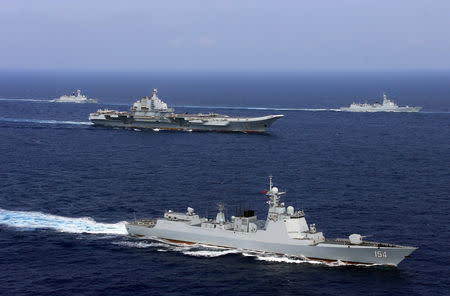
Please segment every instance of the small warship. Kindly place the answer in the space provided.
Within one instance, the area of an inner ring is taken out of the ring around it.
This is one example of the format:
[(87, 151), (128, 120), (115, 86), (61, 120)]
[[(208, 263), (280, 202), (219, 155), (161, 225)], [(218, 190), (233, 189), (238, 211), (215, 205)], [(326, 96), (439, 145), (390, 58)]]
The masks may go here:
[(418, 248), (414, 247), (403, 246), (387, 243), (365, 241), (360, 234), (352, 234), (346, 239), (326, 239), (323, 233), (317, 230), (315, 224), (308, 225), (305, 218), (305, 213), (301, 210), (296, 210), (291, 206), (286, 207), (280, 199), (285, 192), (281, 192), (272, 185), (272, 176), (270, 182), (268, 191), (264, 191), (269, 200), (268, 214), (265, 220), (259, 220), (252, 209), (231, 217), (231, 221), (226, 219), (223, 205), (219, 206), (219, 210), (214, 220), (200, 216), (189, 206), (186, 212), (165, 211), (164, 218), (136, 220), (127, 222), (126, 228), (130, 236), (142, 238), (163, 240), (169, 243), (199, 244), (273, 254), (278, 254), (307, 259), (328, 262), (340, 262), (352, 264), (377, 265), (387, 265), (396, 266)]
[(214, 113), (200, 114), (178, 114), (157, 96), (157, 89), (154, 89), (151, 97), (146, 96), (134, 103), (129, 112), (104, 109), (90, 114), (89, 119), (94, 125), (112, 127), (117, 127), (137, 129), (153, 129), (154, 131), (165, 130), (196, 131), (245, 132), (253, 132), (258, 133), (265, 132), (268, 127), (275, 121), (284, 115), (271, 115), (259, 117), (233, 117)]
[(419, 112), (422, 107), (412, 107), (408, 106), (400, 107), (394, 102), (388, 99), (386, 94), (383, 93), (383, 101), (381, 104), (377, 102), (375, 104), (361, 103), (357, 103), (355, 102), (350, 105), (350, 107), (342, 107), (338, 109), (338, 111), (355, 112)]
[(92, 99), (88, 98), (84, 95), (81, 94), (81, 90), (77, 90), (76, 93), (77, 94), (73, 93), (70, 95), (64, 95), (57, 99), (52, 100), (52, 102), (67, 103), (96, 103), (99, 101), (96, 99)]

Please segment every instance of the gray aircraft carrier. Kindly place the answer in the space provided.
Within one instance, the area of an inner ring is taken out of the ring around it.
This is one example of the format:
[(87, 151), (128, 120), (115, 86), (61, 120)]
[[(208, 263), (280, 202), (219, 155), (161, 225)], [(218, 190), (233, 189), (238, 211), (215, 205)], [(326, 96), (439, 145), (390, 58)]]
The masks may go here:
[(169, 108), (157, 95), (157, 90), (155, 88), (151, 97), (146, 96), (132, 105), (130, 112), (104, 109), (90, 114), (89, 119), (94, 125), (139, 129), (153, 129), (154, 131), (165, 130), (198, 131), (206, 131), (253, 132), (258, 133), (265, 132), (268, 127), (275, 121), (284, 115), (271, 115), (259, 117), (233, 117), (213, 113), (203, 114), (175, 114), (173, 108)]
[(215, 219), (203, 218), (196, 214), (189, 206), (184, 214), (170, 210), (165, 213), (163, 218), (130, 221), (126, 225), (126, 229), (131, 236), (153, 239), (162, 239), (170, 243), (200, 244), (267, 253), (284, 255), (328, 262), (340, 262), (352, 264), (383, 265), (389, 265), (396, 266), (418, 248), (385, 243), (365, 241), (360, 234), (351, 234), (348, 239), (326, 239), (321, 231), (317, 231), (314, 224), (308, 225), (303, 211), (296, 210), (291, 206), (285, 207), (284, 203), (279, 201), (283, 192), (279, 192), (278, 188), (272, 186), (272, 178), (270, 178), (270, 185), (267, 193), (269, 208), (266, 220), (258, 220), (253, 210), (244, 211), (241, 215), (232, 216), (230, 221), (226, 221), (222, 205)]

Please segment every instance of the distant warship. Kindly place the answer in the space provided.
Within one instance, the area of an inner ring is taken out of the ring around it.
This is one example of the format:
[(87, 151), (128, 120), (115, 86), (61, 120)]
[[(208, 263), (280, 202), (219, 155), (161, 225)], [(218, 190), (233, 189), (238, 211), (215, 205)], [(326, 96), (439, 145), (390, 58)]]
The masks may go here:
[(353, 103), (348, 107), (342, 107), (338, 109), (339, 111), (356, 112), (419, 112), (422, 107), (412, 107), (408, 106), (402, 107), (399, 106), (394, 102), (388, 99), (386, 94), (383, 94), (383, 100), (382, 104), (378, 103), (373, 104), (363, 103)]
[(74, 93), (73, 93), (70, 95), (64, 95), (57, 99), (52, 100), (53, 102), (68, 103), (95, 103), (99, 102), (95, 99), (90, 99), (86, 97), (87, 96), (81, 94), (81, 90), (77, 90), (76, 94)]
[(131, 236), (153, 239), (161, 239), (171, 243), (200, 244), (267, 253), (284, 255), (328, 262), (341, 262), (353, 264), (382, 265), (389, 265), (396, 266), (418, 248), (385, 243), (365, 241), (360, 234), (351, 234), (348, 239), (325, 239), (323, 233), (316, 230), (315, 224), (307, 225), (304, 212), (300, 210), (295, 211), (292, 206), (285, 207), (284, 203), (280, 202), (280, 196), (286, 192), (279, 192), (278, 188), (272, 186), (272, 177), (270, 177), (269, 189), (265, 193), (269, 199), (269, 208), (266, 220), (258, 220), (253, 210), (249, 210), (232, 217), (230, 221), (226, 219), (221, 205), (215, 219), (210, 219), (201, 217), (195, 213), (193, 208), (189, 207), (185, 213), (166, 211), (163, 218), (130, 221), (126, 225), (126, 229)]
[(221, 131), (244, 132), (265, 132), (268, 127), (275, 121), (284, 115), (271, 115), (259, 117), (233, 117), (213, 113), (203, 114), (175, 114), (173, 108), (169, 108), (165, 102), (158, 98), (157, 93), (157, 89), (154, 89), (151, 97), (146, 96), (134, 103), (129, 112), (104, 109), (90, 114), (89, 119), (95, 125), (114, 127), (120, 127), (138, 129), (153, 129), (154, 131), (165, 130), (198, 131)]

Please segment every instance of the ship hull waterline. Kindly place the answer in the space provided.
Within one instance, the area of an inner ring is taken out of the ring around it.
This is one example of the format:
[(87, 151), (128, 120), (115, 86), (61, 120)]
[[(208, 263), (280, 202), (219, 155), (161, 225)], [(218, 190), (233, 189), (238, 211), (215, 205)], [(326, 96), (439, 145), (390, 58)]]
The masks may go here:
[(275, 121), (284, 116), (280, 115), (271, 115), (263, 117), (255, 118), (251, 120), (245, 120), (231, 121), (224, 125), (214, 125), (200, 124), (185, 122), (179, 123), (163, 118), (156, 120), (134, 119), (126, 118), (128, 119), (91, 119), (91, 122), (96, 126), (145, 129), (162, 130), (187, 131), (199, 131), (222, 132), (237, 132), (260, 133), (264, 133), (271, 125)]
[(404, 259), (417, 249), (413, 247), (384, 247), (334, 244), (333, 241), (327, 241), (313, 245), (304, 245), (301, 240), (289, 239), (281, 243), (275, 243), (268, 241), (263, 238), (258, 239), (256, 234), (250, 233), (239, 233), (231, 231), (225, 231), (217, 230), (216, 233), (212, 234), (200, 229), (193, 231), (190, 225), (190, 232), (170, 230), (166, 228), (160, 229), (157, 227), (149, 227), (127, 224), (126, 228), (130, 236), (149, 239), (162, 239), (175, 244), (200, 244), (247, 251), (251, 251), (282, 255), (326, 262), (340, 262), (348, 264), (361, 265), (379, 265), (396, 266)]
[(416, 113), (420, 111), (422, 107), (401, 107), (394, 109), (372, 108), (374, 109), (366, 108), (359, 108), (341, 107), (342, 108), (336, 110), (340, 111), (345, 112), (350, 112), (371, 113), (379, 112), (396, 113)]

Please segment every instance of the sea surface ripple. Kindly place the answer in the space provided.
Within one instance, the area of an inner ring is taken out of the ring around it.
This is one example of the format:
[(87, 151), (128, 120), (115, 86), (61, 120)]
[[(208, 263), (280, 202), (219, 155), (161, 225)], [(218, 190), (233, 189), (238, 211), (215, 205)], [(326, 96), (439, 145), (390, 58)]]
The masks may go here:
[[(0, 72), (0, 96), (4, 98), (22, 98), (30, 101), (0, 100), (0, 265), (0, 295), (200, 295), (208, 294), (235, 295), (336, 295), (446, 295), (450, 289), (448, 247), (450, 243), (449, 219), (450, 165), (450, 123), (448, 103), (448, 80), (439, 78), (429, 79), (370, 76), (365, 80), (357, 75), (347, 81), (341, 77), (292, 77), (274, 78), (182, 76), (116, 76), (107, 74), (89, 76), (12, 74), (3, 77)], [(267, 187), (267, 178), (271, 173), (278, 188), (287, 191), (284, 202), (306, 212), (308, 223), (315, 223), (327, 238), (346, 237), (352, 233), (371, 235), (370, 239), (420, 247), (397, 268), (354, 266), (308, 262), (302, 259), (203, 246), (169, 245), (162, 241), (131, 238), (126, 235), (124, 221), (145, 217), (159, 217), (168, 209), (183, 211), (190, 205), (201, 215), (215, 216), (218, 201), (226, 203), (226, 216), (233, 215), (237, 207), (254, 208), (260, 220), (266, 216), (266, 198), (260, 192)], [(179, 112), (204, 112), (203, 106), (210, 106), (208, 110), (232, 115), (253, 116), (282, 113), (286, 116), (276, 122), (267, 134), (154, 132), (93, 127), (88, 121), (88, 114), (104, 107), (125, 110), (137, 99), (136, 91), (146, 88), (158, 87), (163, 98), (167, 97)], [(354, 93), (375, 94), (381, 84), (397, 94), (418, 94), (402, 97), (402, 105), (423, 105), (424, 112), (412, 114), (359, 114), (339, 112), (315, 112), (288, 109), (331, 109), (350, 104)], [(101, 104), (47, 104), (33, 99), (50, 99), (69, 92), (81, 87), (88, 94), (101, 99)], [(431, 95), (421, 101), (421, 91)], [(275, 103), (272, 99), (278, 91), (280, 95)], [(225, 110), (213, 106), (236, 107)]]

